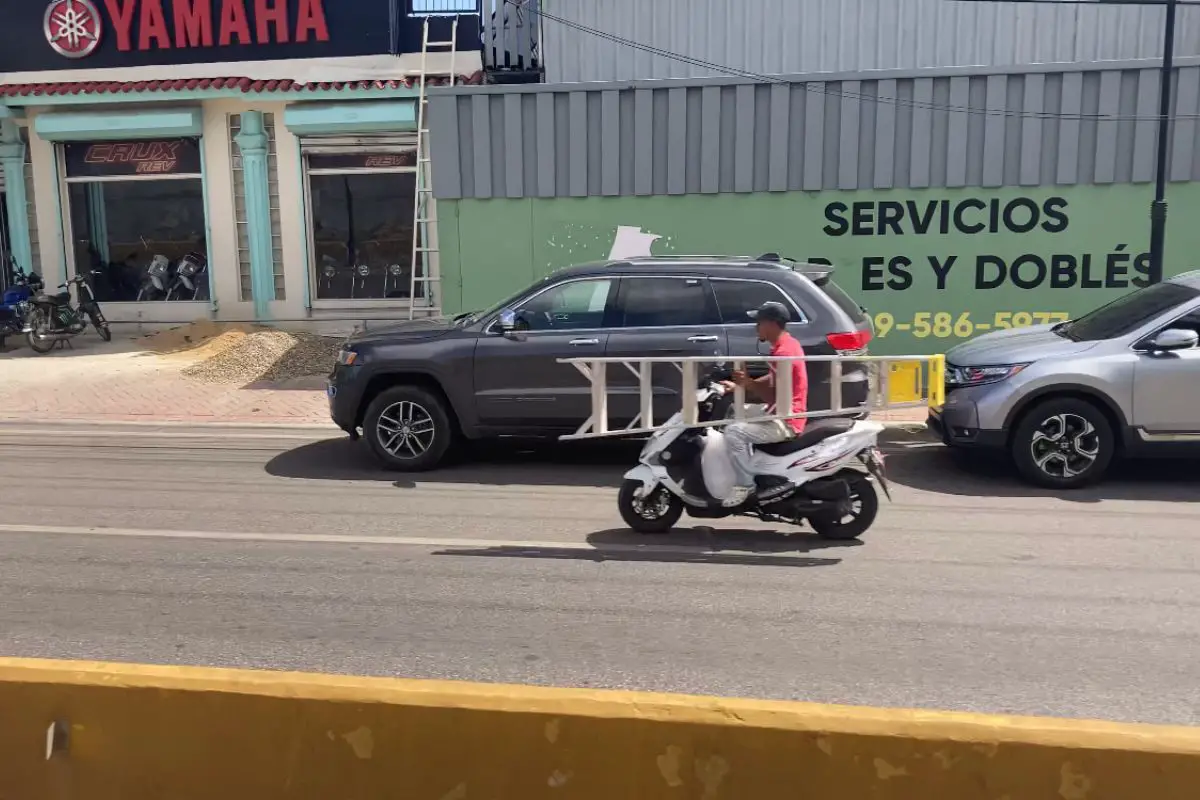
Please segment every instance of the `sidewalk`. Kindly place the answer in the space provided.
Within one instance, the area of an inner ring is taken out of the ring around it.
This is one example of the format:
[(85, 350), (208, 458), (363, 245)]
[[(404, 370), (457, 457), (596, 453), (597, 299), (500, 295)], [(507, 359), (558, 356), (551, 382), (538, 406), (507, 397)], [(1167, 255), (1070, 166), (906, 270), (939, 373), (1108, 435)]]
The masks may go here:
[[(103, 343), (91, 335), (74, 339), (75, 348), (38, 356), (24, 348), (0, 354), (0, 421), (114, 422), (257, 423), (272, 425), (328, 425), (332, 430), (322, 376), (318, 374), (276, 381), (217, 383), (198, 380), (184, 372), (212, 355), (201, 346), (154, 352), (144, 340), (118, 336), (112, 343)], [(872, 417), (880, 421), (897, 424), (923, 424), (926, 409), (906, 409)]]
[(288, 381), (253, 383), (247, 386), (199, 381), (182, 374), (201, 359), (203, 353), (157, 353), (138, 346), (135, 339), (117, 337), (111, 344), (86, 336), (74, 340), (75, 350), (58, 350), (40, 357), (25, 348), (0, 354), (0, 419), (37, 421), (196, 422), (330, 425), (327, 403), (320, 376), (303, 377)]

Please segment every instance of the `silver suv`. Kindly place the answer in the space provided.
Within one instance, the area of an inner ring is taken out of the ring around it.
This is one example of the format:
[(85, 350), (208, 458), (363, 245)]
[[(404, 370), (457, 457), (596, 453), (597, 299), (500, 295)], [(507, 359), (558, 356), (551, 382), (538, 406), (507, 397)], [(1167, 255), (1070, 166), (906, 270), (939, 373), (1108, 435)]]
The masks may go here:
[(1077, 488), (1100, 480), (1116, 456), (1200, 456), (1200, 271), (1192, 271), (1136, 291), (1070, 322), (993, 332), (952, 348), (946, 355), (946, 404), (930, 411), (928, 426), (950, 447), (1007, 450), (1024, 479), (1040, 486), (1061, 489)]

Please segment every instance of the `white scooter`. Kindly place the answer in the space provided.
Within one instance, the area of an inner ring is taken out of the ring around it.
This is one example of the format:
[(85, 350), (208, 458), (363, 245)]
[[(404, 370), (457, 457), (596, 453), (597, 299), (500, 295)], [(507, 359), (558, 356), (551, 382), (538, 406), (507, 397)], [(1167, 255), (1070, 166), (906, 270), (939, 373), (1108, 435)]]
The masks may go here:
[[(668, 533), (685, 511), (694, 518), (711, 519), (737, 515), (799, 525), (806, 520), (821, 537), (833, 540), (855, 540), (868, 530), (877, 515), (879, 500), (873, 484), (877, 481), (891, 500), (877, 441), (882, 424), (841, 418), (810, 420), (802, 434), (784, 442), (756, 446), (753, 464), (757, 493), (739, 508), (723, 508), (722, 501), (734, 487), (735, 478), (724, 435), (717, 427), (685, 427), (680, 411), (652, 436), (641, 451), (638, 465), (626, 473), (618, 498), (620, 515), (633, 531), (645, 534)], [(711, 376), (697, 392), (698, 422), (725, 418), (733, 396)]]

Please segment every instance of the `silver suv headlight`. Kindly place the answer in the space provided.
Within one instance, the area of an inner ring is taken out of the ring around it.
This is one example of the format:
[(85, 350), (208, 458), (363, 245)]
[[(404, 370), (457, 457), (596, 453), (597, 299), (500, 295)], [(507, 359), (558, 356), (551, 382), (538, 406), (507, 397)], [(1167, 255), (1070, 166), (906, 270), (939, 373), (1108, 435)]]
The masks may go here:
[(998, 382), (1011, 378), (1029, 366), (1029, 362), (1020, 364), (979, 366), (969, 367), (948, 366), (946, 372), (946, 386), (957, 388), (979, 386)]
[(353, 350), (343, 348), (339, 352), (337, 358), (337, 364), (343, 366), (349, 366), (358, 362), (358, 353)]

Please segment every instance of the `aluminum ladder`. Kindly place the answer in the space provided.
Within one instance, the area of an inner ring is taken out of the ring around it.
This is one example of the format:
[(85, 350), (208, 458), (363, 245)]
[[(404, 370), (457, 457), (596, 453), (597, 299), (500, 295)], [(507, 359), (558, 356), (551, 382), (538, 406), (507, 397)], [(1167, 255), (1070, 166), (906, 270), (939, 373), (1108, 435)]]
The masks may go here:
[[(429, 155), (427, 111), (428, 107), (427, 88), (430, 75), (428, 60), (430, 53), (449, 53), (448, 71), (434, 71), (435, 76), (448, 76), (449, 86), (455, 85), (456, 79), (457, 38), (460, 15), (456, 14), (452, 18), (450, 39), (446, 41), (430, 41), (430, 24), (432, 17), (426, 16), (423, 22), (421, 64), (418, 76), (416, 170), (413, 227), (413, 243), (410, 279), (409, 319), (417, 318), (419, 309), (423, 315), (433, 316), (440, 313), (440, 282), (440, 266), (438, 257), (436, 204), (432, 197), (431, 160)], [(418, 305), (418, 290), (424, 302)]]

